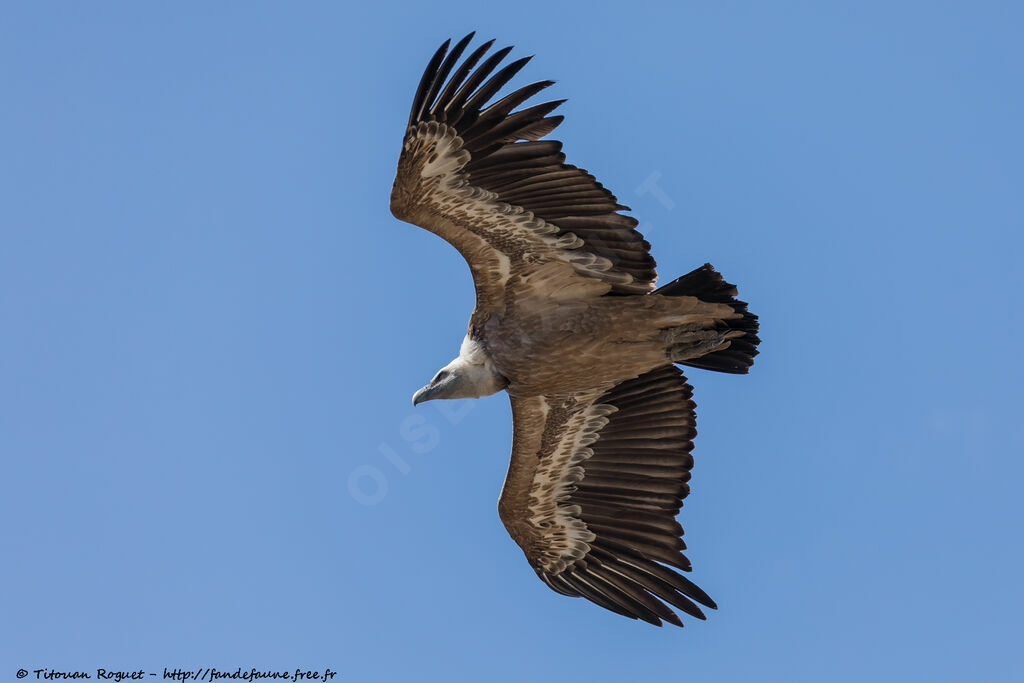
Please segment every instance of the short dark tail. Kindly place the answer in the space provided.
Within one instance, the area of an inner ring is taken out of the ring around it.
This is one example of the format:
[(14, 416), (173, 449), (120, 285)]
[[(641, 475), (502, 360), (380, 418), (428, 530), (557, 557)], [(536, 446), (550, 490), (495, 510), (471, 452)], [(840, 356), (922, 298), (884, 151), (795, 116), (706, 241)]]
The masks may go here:
[(734, 330), (743, 333), (732, 338), (727, 348), (698, 357), (679, 361), (682, 365), (735, 374), (744, 374), (748, 372), (754, 358), (758, 354), (757, 345), (760, 340), (758, 336), (758, 317), (747, 310), (747, 303), (736, 299), (737, 288), (726, 281), (711, 265), (707, 264), (657, 289), (652, 293), (667, 296), (692, 296), (706, 302), (728, 304), (743, 317), (721, 321), (719, 330), (724, 334)]

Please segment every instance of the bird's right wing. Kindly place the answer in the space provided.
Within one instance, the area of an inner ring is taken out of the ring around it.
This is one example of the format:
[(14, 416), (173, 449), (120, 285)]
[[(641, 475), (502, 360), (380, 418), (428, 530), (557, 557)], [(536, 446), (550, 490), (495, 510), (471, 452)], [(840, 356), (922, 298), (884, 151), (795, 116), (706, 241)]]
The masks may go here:
[(585, 170), (566, 164), (558, 141), (541, 140), (562, 121), (562, 116), (548, 116), (562, 101), (549, 102), (512, 111), (553, 82), (544, 80), (521, 88), (489, 104), (498, 91), (529, 61), (529, 56), (510, 63), (491, 75), (512, 48), (500, 49), (476, 67), (494, 41), (483, 44), (455, 67), (473, 34), (468, 35), (449, 51), (447, 40), (429, 62), (415, 96), (389, 204), (395, 216), (436, 233), (454, 245), (469, 263), (477, 291), (478, 309), (493, 310), (504, 306), (505, 287), (544, 268), (543, 293), (557, 297), (599, 296), (605, 293), (642, 294), (651, 291), (656, 275), (648, 244), (636, 230), (637, 220), (618, 212), (626, 208)]
[(572, 596), (582, 596), (609, 610), (660, 625), (662, 620), (683, 625), (666, 603), (700, 619), (705, 617), (695, 602), (712, 608), (716, 605), (700, 588), (665, 565), (687, 572), (691, 565), (683, 553), (682, 529), (675, 518), (689, 489), (692, 441), (696, 433), (692, 391), (681, 371), (669, 364), (604, 390), (567, 397), (512, 397), (514, 429), (512, 460), (498, 507), (503, 523), (541, 579), (555, 591)]

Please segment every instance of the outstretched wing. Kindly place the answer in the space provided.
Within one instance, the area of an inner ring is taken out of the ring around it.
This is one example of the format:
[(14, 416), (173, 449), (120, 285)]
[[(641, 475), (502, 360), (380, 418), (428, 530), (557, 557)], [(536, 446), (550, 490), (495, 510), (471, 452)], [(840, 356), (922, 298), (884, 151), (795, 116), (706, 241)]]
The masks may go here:
[(500, 308), (510, 279), (523, 276), (548, 263), (564, 264), (561, 280), (550, 286), (580, 286), (580, 279), (593, 286), (584, 288), (587, 294), (643, 294), (651, 290), (656, 274), (648, 244), (635, 229), (636, 219), (618, 213), (626, 208), (587, 171), (565, 163), (560, 141), (540, 140), (562, 122), (562, 116), (548, 116), (563, 101), (554, 101), (516, 109), (553, 82), (542, 81), (528, 85), (490, 103), (502, 87), (530, 60), (530, 56), (512, 62), (495, 72), (512, 47), (499, 49), (477, 66), (494, 41), (483, 44), (456, 66), (473, 34), (460, 40), (449, 53), (447, 40), (429, 62), (416, 93), (389, 203), (395, 216), (436, 233), (454, 245), (471, 265), (480, 309)]
[(555, 399), (550, 397), (513, 398), (514, 436), (512, 458), (498, 508), (505, 526), (539, 576), (551, 589), (569, 596), (582, 596), (609, 610), (658, 625), (664, 620), (682, 626), (680, 619), (665, 603), (701, 619), (705, 617), (695, 602), (714, 609), (715, 604), (701, 589), (669, 567), (688, 572), (691, 564), (683, 554), (682, 528), (675, 518), (689, 489), (692, 441), (696, 434), (692, 390), (680, 370), (670, 364), (623, 382), (606, 391)]

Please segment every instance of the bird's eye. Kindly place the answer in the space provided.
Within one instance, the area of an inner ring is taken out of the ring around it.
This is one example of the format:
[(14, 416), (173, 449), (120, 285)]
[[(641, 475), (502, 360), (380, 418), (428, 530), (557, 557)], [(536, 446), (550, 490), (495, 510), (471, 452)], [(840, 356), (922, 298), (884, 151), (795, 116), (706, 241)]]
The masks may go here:
[(448, 376), (448, 371), (440, 371), (435, 378), (435, 381), (441, 381), (445, 380)]

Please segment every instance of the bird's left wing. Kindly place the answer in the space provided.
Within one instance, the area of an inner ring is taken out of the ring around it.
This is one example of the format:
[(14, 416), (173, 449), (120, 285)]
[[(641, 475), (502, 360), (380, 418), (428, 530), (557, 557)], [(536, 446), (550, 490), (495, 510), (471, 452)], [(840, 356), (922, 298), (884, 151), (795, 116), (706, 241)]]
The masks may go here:
[(565, 397), (512, 397), (514, 432), (512, 459), (499, 504), (499, 513), (505, 526), (539, 576), (549, 587), (562, 594), (584, 597), (614, 612), (660, 625), (662, 620), (683, 625), (666, 603), (703, 620), (704, 615), (694, 601), (714, 609), (715, 604), (700, 588), (670, 568), (689, 571), (681, 527), (675, 518), (689, 489), (692, 441), (696, 433), (692, 391), (680, 370), (668, 364), (606, 390)]
[(528, 276), (546, 264), (559, 264), (552, 287), (569, 287), (593, 296), (606, 293), (641, 294), (651, 291), (656, 275), (648, 244), (636, 230), (637, 220), (618, 212), (626, 208), (587, 171), (565, 163), (560, 142), (542, 139), (562, 121), (562, 116), (548, 116), (562, 101), (554, 101), (515, 109), (553, 82), (544, 80), (521, 88), (491, 103), (491, 99), (531, 58), (517, 60), (494, 72), (512, 48), (499, 49), (477, 66), (494, 41), (484, 43), (457, 65), (473, 34), (468, 35), (449, 50), (447, 40), (428, 63), (415, 96), (389, 204), (395, 216), (436, 233), (454, 245), (470, 263), (480, 309), (500, 309), (509, 279)]

